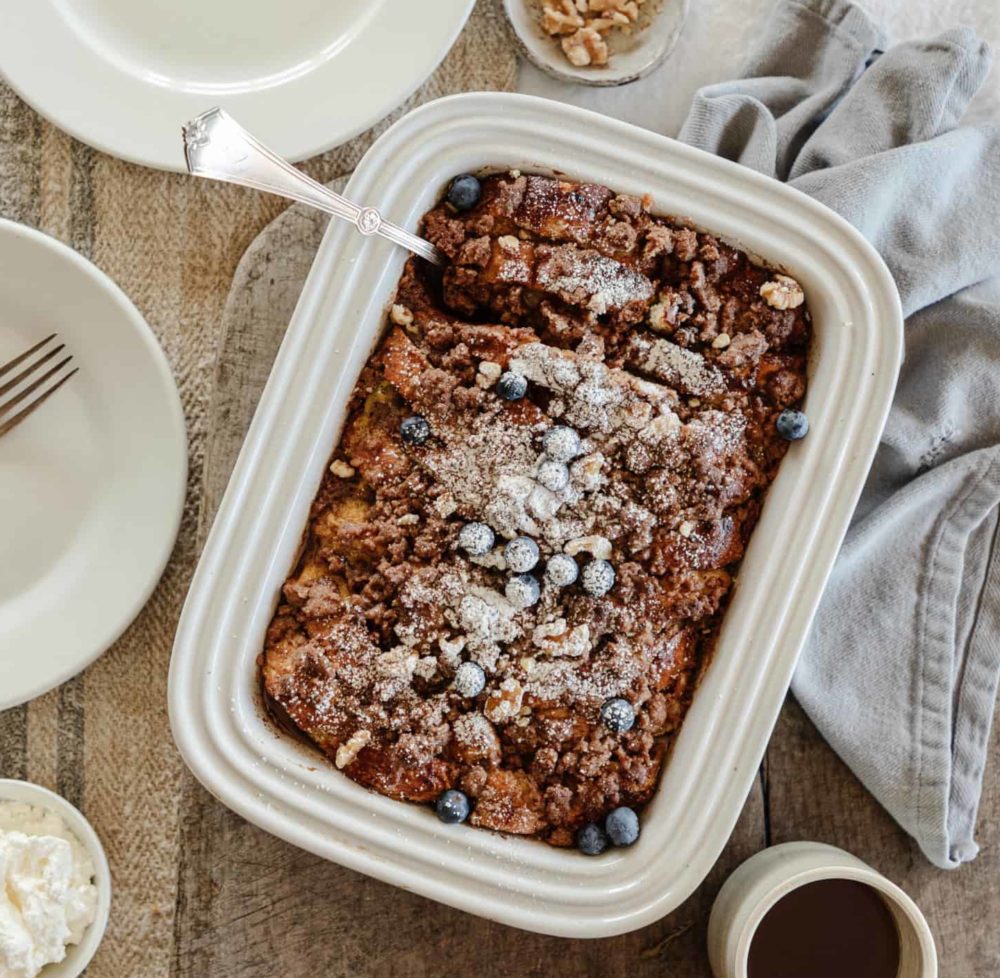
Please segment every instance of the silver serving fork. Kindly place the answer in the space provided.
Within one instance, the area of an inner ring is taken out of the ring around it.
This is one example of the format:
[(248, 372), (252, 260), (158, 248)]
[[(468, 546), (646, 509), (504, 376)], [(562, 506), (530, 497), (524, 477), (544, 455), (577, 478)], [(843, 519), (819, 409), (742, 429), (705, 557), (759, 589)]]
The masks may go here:
[(183, 126), (183, 136), (187, 168), (192, 175), (233, 183), (292, 199), (349, 221), (364, 235), (379, 234), (434, 264), (444, 264), (445, 258), (436, 247), (424, 239), (384, 219), (375, 208), (359, 206), (307, 176), (271, 150), (241, 126), (225, 111), (216, 107), (203, 113)]
[[(65, 343), (46, 349), (58, 335), (53, 333), (30, 348), (0, 366), (0, 437), (6, 434), (31, 414), (79, 370), (75, 367), (67, 373), (58, 376), (72, 360), (72, 355), (67, 355), (47, 369), (43, 369), (65, 349)], [(35, 355), (41, 353), (38, 358), (10, 376), (19, 367)]]

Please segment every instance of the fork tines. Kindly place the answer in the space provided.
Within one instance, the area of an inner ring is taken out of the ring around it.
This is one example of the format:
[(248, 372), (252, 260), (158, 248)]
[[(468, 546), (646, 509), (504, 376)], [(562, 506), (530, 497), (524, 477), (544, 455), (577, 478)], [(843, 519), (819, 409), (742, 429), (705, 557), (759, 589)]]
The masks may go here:
[[(59, 356), (65, 349), (65, 344), (51, 345), (57, 338), (57, 334), (53, 333), (30, 348), (0, 366), (0, 437), (7, 433), (34, 411), (77, 372), (78, 368), (66, 369), (72, 359), (72, 355)], [(58, 361), (49, 367), (53, 360)]]

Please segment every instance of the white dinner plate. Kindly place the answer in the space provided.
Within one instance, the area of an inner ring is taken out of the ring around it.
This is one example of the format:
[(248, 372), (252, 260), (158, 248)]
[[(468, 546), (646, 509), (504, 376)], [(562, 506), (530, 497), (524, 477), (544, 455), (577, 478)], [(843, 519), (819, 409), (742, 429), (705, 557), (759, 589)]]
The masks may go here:
[(76, 137), (104, 151), (149, 166), (185, 171), (179, 128), (188, 119), (219, 104), (281, 155), (300, 161), (339, 144), (369, 127), (405, 100), (443, 59), (465, 22), (475, 0), (293, 0), (0, 0), (0, 71), (14, 89), (39, 112)]
[(116, 640), (144, 605), (162, 573), (178, 531), (186, 483), (186, 439), (182, 409), (168, 363), (148, 325), (123, 292), (102, 272), (62, 243), (21, 225), (0, 219), (0, 364), (56, 331), (79, 372), (23, 422), (0, 439), (0, 711), (41, 694), (81, 671)]

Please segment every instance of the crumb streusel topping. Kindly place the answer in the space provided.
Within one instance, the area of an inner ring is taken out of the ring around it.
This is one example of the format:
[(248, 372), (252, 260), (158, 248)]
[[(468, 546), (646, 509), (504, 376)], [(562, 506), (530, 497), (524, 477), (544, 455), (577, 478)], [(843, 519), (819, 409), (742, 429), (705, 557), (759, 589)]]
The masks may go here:
[(775, 418), (803, 398), (810, 325), (798, 285), (713, 236), (649, 214), (648, 202), (598, 186), (507, 174), (486, 179), (478, 202), (462, 213), (444, 203), (425, 216), (423, 232), (452, 262), (440, 277), (412, 258), (398, 287), (386, 333), (357, 382), (341, 440), (312, 508), (304, 549), (268, 632), (261, 670), (269, 704), (285, 723), (308, 735), (350, 778), (391, 797), (429, 803), (450, 788), (469, 796), (472, 824), (570, 845), (575, 831), (620, 806), (640, 807), (654, 791), (670, 738), (678, 729), (715, 640), (740, 558), (787, 443), (775, 431)]

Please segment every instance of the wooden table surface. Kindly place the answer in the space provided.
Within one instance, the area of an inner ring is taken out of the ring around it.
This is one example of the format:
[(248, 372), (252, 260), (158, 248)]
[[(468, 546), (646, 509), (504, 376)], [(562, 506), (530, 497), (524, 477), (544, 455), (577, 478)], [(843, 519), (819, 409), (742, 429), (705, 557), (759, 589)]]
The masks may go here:
[[(815, 839), (847, 848), (904, 887), (926, 912), (938, 942), (943, 978), (1000, 977), (1000, 779), (995, 764), (987, 766), (977, 837), (983, 849), (976, 861), (950, 873), (933, 868), (830, 750), (795, 703), (787, 703), (742, 816), (722, 856), (701, 888), (673, 914), (640, 931), (614, 939), (569, 941), (521, 932), (452, 910), (318, 859), (265, 834), (227, 810), (199, 786), (172, 754), (163, 708), (168, 643), (154, 649), (126, 639), (91, 670), (29, 707), (0, 713), (0, 743), (17, 745), (17, 753), (0, 754), (0, 776), (40, 779), (107, 819), (100, 826), (113, 858), (135, 876), (135, 846), (160, 837), (142, 830), (143, 819), (172, 828), (173, 803), (180, 792), (179, 860), (146, 888), (119, 886), (113, 926), (90, 972), (101, 978), (368, 978), (591, 976), (602, 978), (710, 978), (704, 937), (710, 905), (722, 881), (743, 859), (767, 845), (797, 839)], [(44, 125), (0, 88), (0, 213), (55, 234), (110, 272), (139, 306), (180, 366), (192, 449), (192, 487), (200, 470), (205, 432), (200, 418), (201, 378), (212, 370), (212, 329), (219, 320), (234, 266), (251, 238), (276, 212), (273, 202), (237, 195), (211, 195), (172, 176), (149, 173), (101, 156)], [(149, 774), (148, 755), (103, 730), (127, 708), (145, 717), (169, 763)], [(186, 571), (177, 570), (145, 618), (170, 630), (182, 600)], [(164, 261), (164, 229), (181, 222), (186, 246)], [(180, 555), (186, 563), (195, 519), (189, 513)], [(132, 675), (140, 676), (148, 701), (133, 702)], [(144, 939), (166, 929), (165, 956)], [(342, 171), (314, 163), (313, 175), (328, 180)], [(180, 336), (204, 336), (203, 345), (180, 348)], [(111, 773), (103, 782), (84, 779), (81, 770)], [(208, 238), (213, 223), (236, 229)], [(159, 278), (150, 276), (151, 258), (159, 258)]]
[(938, 943), (943, 978), (996, 978), (1000, 973), (1000, 852), (997, 847), (1000, 785), (995, 765), (988, 770), (980, 820), (981, 856), (957, 871), (945, 872), (932, 867), (819, 737), (799, 707), (790, 699), (780, 718), (765, 761), (732, 838), (705, 884), (673, 914), (642, 930), (610, 940), (565, 940), (526, 933), (464, 914), (320, 860), (267, 835), (231, 813), (190, 782), (185, 795), (174, 974), (188, 978), (309, 978), (426, 977), (459, 974), (488, 978), (568, 975), (610, 978), (710, 978), (704, 936), (711, 903), (723, 879), (744, 859), (766, 845), (800, 839), (820, 840), (847, 848), (904, 887), (926, 912)]

